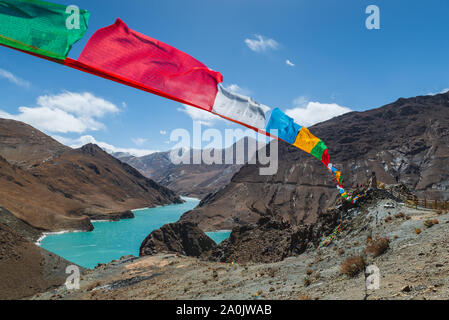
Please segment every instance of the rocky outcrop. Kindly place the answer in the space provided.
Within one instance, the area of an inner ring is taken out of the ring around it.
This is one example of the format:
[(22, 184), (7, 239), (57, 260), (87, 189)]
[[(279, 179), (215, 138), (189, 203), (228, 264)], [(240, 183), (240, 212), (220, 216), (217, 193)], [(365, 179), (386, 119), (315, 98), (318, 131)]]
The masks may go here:
[(296, 256), (303, 253), (308, 248), (315, 247), (319, 242), (322, 236), (330, 232), (337, 223), (337, 215), (328, 213), (325, 218), (320, 217), (320, 223), (295, 226), (286, 221), (278, 221), (268, 217), (261, 218), (256, 224), (250, 225), (238, 226), (233, 229), (230, 237), (222, 242), (211, 251), (208, 256), (209, 260), (221, 262), (236, 262), (240, 263), (255, 262), (268, 263), (281, 261), (286, 258), (292, 256)]
[[(444, 200), (449, 200), (449, 93), (432, 96), (424, 96), (407, 99), (400, 99), (393, 103), (380, 108), (362, 112), (351, 112), (313, 126), (309, 130), (324, 141), (328, 147), (332, 164), (341, 170), (345, 187), (351, 188), (368, 181), (372, 171), (376, 172), (378, 181), (388, 184), (403, 183), (421, 198)], [(242, 167), (225, 188), (206, 198), (197, 208), (184, 214), (180, 220), (196, 222), (204, 230), (231, 229), (236, 226), (246, 224), (254, 224), (264, 215), (279, 216), (293, 225), (298, 225), (316, 222), (319, 214), (325, 212), (338, 195), (333, 181), (327, 169), (321, 162), (295, 147), (279, 142), (279, 164), (277, 174), (270, 176), (259, 176), (259, 165), (248, 164)]]
[(211, 239), (200, 229), (194, 224), (190, 222), (178, 222), (164, 225), (159, 229), (153, 231), (142, 243), (140, 247), (139, 256), (152, 255), (159, 253), (178, 253), (187, 256), (200, 257), (215, 247), (215, 242)]

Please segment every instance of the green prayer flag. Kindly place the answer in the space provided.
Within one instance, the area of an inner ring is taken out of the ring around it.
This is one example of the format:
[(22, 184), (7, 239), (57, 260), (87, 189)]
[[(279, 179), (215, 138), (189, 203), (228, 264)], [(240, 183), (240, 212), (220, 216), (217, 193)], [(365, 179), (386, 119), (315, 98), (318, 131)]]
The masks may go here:
[(65, 59), (74, 43), (81, 39), (87, 29), (89, 17), (90, 15), (88, 11), (79, 9), (75, 6), (67, 6), (36, 0), (0, 0), (0, 44), (19, 49), (58, 59)]
[(327, 148), (323, 141), (321, 139), (314, 147), (311, 151), (310, 154), (316, 157), (316, 158), (320, 160), (322, 159), (322, 155), (325, 149), (327, 149)]

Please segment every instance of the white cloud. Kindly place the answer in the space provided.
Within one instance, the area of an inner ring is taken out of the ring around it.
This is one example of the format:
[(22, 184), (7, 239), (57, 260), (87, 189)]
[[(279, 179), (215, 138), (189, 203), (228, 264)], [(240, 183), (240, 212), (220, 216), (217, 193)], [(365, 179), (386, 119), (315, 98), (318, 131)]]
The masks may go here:
[(245, 88), (243, 88), (236, 84), (231, 84), (227, 86), (224, 86), (224, 88), (230, 91), (235, 94), (241, 94), (239, 95), (249, 96), (251, 93), (251, 91)]
[(160, 130), (160, 134), (162, 135), (166, 135), (167, 133), (167, 131), (165, 130)]
[(183, 108), (178, 108), (177, 110), (185, 113), (192, 118), (193, 121), (196, 121), (206, 126), (212, 126), (216, 121), (220, 121), (224, 120), (222, 118), (211, 113), (207, 111), (187, 105), (183, 104)]
[(291, 67), (294, 67), (296, 65), (288, 59), (287, 58), (286, 63), (287, 65)]
[(16, 76), (10, 72), (6, 70), (2, 69), (0, 69), (0, 78), (3, 78), (11, 82), (12, 83), (22, 87), (30, 87), (30, 83), (27, 81), (20, 78)]
[(146, 138), (133, 138), (131, 139), (133, 143), (139, 146), (143, 145), (147, 140)]
[(41, 130), (52, 132), (68, 133), (69, 132), (81, 133), (90, 130), (99, 130), (105, 128), (104, 124), (97, 120), (108, 114), (119, 113), (119, 108), (109, 101), (99, 98), (88, 92), (80, 93), (74, 93), (66, 91), (57, 95), (46, 95), (38, 97), (37, 102), (37, 107), (26, 107), (22, 106), (18, 108), (19, 113), (14, 115), (0, 110), (0, 117), (21, 121), (29, 124)]
[(351, 109), (334, 103), (329, 103), (331, 104), (317, 102), (307, 101), (305, 97), (300, 97), (296, 99), (295, 98), (294, 103), (295, 107), (290, 109), (286, 110), (286, 114), (294, 119), (296, 123), (306, 126), (310, 126), (312, 125), (352, 111)]
[(439, 94), (443, 94), (447, 92), (449, 92), (449, 88), (446, 88), (437, 93), (431, 93), (433, 92), (426, 94), (432, 96)]
[(308, 103), (309, 102), (308, 97), (304, 96), (299, 96), (293, 100), (293, 106), (296, 107), (306, 107)]
[(72, 139), (56, 135), (53, 136), (53, 138), (61, 143), (69, 146), (73, 148), (78, 148), (89, 143), (92, 143), (97, 145), (107, 152), (109, 153), (120, 152), (128, 153), (134, 156), (138, 156), (138, 157), (150, 154), (159, 151), (155, 150), (144, 149), (128, 148), (123, 148), (112, 145), (105, 142), (97, 141), (93, 136), (89, 135), (85, 135), (80, 137), (76, 139)]
[(255, 39), (245, 39), (244, 41), (249, 48), (253, 51), (258, 52), (262, 52), (267, 50), (270, 49), (276, 50), (278, 48), (278, 44), (274, 39), (266, 38), (260, 35), (255, 35)]

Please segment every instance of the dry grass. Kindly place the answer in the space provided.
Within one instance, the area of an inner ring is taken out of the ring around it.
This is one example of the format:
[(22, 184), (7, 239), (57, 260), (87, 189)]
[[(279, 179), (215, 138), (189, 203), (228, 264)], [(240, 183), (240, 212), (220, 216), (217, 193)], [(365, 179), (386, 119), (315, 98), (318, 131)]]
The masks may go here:
[(434, 225), (433, 220), (432, 220), (428, 219), (430, 220), (425, 220), (423, 224), (424, 224), (424, 227), (429, 228), (433, 226)]
[(343, 255), (345, 252), (345, 250), (343, 248), (339, 248), (337, 252), (339, 255)]
[(278, 269), (274, 268), (268, 268), (267, 271), (268, 276), (273, 277), (271, 278), (275, 277), (275, 276), (278, 271)]
[(311, 281), (309, 277), (304, 277), (303, 282), (304, 286), (307, 287), (311, 284)]
[(312, 300), (312, 298), (308, 295), (304, 294), (300, 296), (299, 295), (298, 300)]
[(396, 213), (395, 218), (405, 218), (405, 214), (402, 212), (401, 212), (397, 214)]
[(313, 270), (312, 269), (308, 269), (307, 271), (306, 269), (306, 275), (310, 276), (313, 272)]
[(367, 245), (365, 249), (366, 252), (373, 255), (373, 257), (377, 257), (384, 253), (389, 247), (390, 239), (383, 237), (385, 238), (379, 238), (375, 240), (370, 244)]
[(358, 274), (363, 270), (364, 270), (366, 263), (363, 257), (361, 256), (352, 256), (354, 257), (350, 257), (344, 261), (340, 267), (340, 272), (350, 277), (354, 277)]
[(434, 220), (432, 221), (435, 226), (435, 224), (439, 224), (439, 223), (438, 219), (434, 218), (436, 219), (432, 219)]
[(415, 228), (414, 231), (415, 234), (419, 235), (421, 233), (421, 229), (419, 228)]

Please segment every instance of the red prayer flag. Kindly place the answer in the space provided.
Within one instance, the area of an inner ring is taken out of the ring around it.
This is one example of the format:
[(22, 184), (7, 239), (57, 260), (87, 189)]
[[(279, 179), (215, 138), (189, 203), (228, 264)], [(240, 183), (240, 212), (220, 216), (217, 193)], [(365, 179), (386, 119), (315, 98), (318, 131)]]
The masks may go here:
[(101, 73), (137, 84), (162, 96), (211, 111), (217, 92), (217, 86), (222, 80), (222, 75), (218, 72), (212, 70), (199, 61), (185, 53), (171, 46), (152, 38), (132, 30), (121, 20), (117, 19), (115, 24), (98, 30), (90, 39), (79, 57), (78, 62)]

